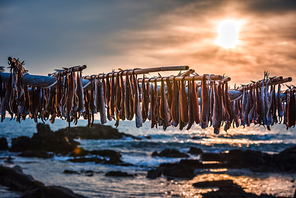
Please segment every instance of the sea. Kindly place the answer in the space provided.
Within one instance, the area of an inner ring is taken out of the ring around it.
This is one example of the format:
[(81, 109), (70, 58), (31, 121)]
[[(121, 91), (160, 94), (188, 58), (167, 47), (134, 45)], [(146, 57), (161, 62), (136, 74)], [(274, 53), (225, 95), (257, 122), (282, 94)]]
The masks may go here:
[[(75, 139), (81, 143), (80, 147), (89, 150), (111, 149), (121, 153), (123, 162), (134, 164), (131, 166), (106, 165), (90, 163), (74, 163), (66, 161), (72, 157), (66, 156), (55, 156), (49, 159), (19, 157), (16, 152), (0, 151), (0, 157), (14, 157), (13, 164), (6, 163), (4, 159), (0, 159), (0, 163), (12, 167), (17, 164), (23, 168), (23, 172), (30, 175), (48, 185), (57, 185), (66, 187), (81, 195), (88, 197), (202, 197), (202, 193), (218, 189), (212, 188), (196, 188), (191, 185), (195, 182), (230, 179), (243, 188), (247, 192), (259, 195), (263, 193), (278, 196), (294, 197), (296, 174), (286, 173), (263, 173), (253, 172), (247, 169), (202, 169), (196, 170), (197, 176), (190, 180), (186, 179), (173, 179), (162, 176), (156, 179), (150, 179), (146, 177), (147, 171), (158, 166), (162, 163), (178, 162), (182, 158), (151, 157), (154, 150), (159, 152), (165, 149), (176, 149), (185, 153), (189, 151), (190, 147), (199, 147), (205, 152), (212, 152), (216, 153), (228, 151), (232, 149), (251, 149), (273, 154), (278, 153), (287, 148), (296, 144), (296, 129), (293, 128), (286, 130), (285, 125), (279, 124), (272, 126), (270, 132), (262, 126), (239, 127), (230, 129), (227, 133), (223, 131), (218, 135), (214, 134), (213, 128), (202, 129), (196, 124), (189, 130), (180, 130), (171, 126), (164, 132), (161, 127), (157, 129), (150, 129), (150, 122), (145, 122), (141, 128), (136, 128), (135, 121), (121, 121), (118, 128), (119, 131), (142, 138), (141, 140), (135, 140), (131, 138), (126, 138), (114, 140), (89, 140)], [(32, 137), (33, 133), (37, 133), (36, 124), (33, 120), (28, 119), (18, 124), (15, 120), (5, 119), (0, 125), (0, 137), (5, 137), (11, 146), (11, 139), (20, 136), (27, 136)], [(136, 175), (133, 177), (108, 177), (104, 174), (110, 171), (121, 171)], [(0, 197), (17, 197), (21, 195), (16, 192), (10, 192), (5, 186), (0, 186)], [(68, 127), (66, 121), (57, 119), (54, 124), (48, 123), (53, 131)], [(71, 170), (80, 172), (89, 170), (94, 171), (94, 175), (84, 174), (65, 174), (63, 170)], [(79, 120), (77, 126), (87, 126), (87, 120)], [(190, 155), (190, 159), (200, 159), (195, 155)], [(114, 127), (115, 121), (105, 124)], [(101, 123), (97, 119), (94, 123)]]

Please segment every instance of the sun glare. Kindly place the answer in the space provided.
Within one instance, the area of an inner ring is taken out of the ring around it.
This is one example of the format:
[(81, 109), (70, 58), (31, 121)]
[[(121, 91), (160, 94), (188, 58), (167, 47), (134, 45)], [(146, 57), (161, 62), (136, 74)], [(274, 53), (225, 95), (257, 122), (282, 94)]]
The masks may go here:
[(222, 47), (225, 48), (234, 48), (239, 42), (238, 38), (239, 30), (239, 23), (233, 20), (225, 20), (220, 23), (218, 27), (218, 38), (216, 39), (216, 43)]

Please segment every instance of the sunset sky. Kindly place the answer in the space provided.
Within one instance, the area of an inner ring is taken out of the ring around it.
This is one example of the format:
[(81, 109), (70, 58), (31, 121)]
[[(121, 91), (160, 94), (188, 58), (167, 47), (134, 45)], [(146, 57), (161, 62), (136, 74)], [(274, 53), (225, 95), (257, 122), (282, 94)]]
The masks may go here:
[[(232, 78), (232, 83), (247, 83), (251, 80), (257, 80), (263, 78), (263, 71), (268, 70), (272, 76), (279, 75), (286, 77), (291, 76), (296, 82), (296, 0), (282, 0), (214, 1), (165, 0), (161, 1), (154, 0), (120, 1), (37, 1), (27, 0), (25, 1), (0, 1), (0, 65), (7, 66), (7, 59), (9, 55), (26, 61), (25, 67), (32, 74), (39, 74), (46, 75), (63, 66), (67, 67), (85, 64), (89, 67), (84, 71), (85, 75), (111, 71), (113, 69), (143, 68), (159, 66), (180, 65), (188, 65), (200, 74), (206, 73), (225, 74)], [(235, 20), (239, 25), (238, 44), (233, 48), (226, 49), (220, 46), (216, 42), (218, 35), (217, 29), (220, 23), (225, 20)]]

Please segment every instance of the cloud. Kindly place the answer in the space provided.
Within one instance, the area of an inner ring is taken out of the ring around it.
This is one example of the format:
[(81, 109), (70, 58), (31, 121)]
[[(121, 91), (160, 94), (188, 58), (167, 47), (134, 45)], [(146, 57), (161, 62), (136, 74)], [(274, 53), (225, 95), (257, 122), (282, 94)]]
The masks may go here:
[[(188, 65), (195, 69), (199, 74), (207, 73), (226, 74), (232, 78), (233, 83), (244, 83), (262, 78), (264, 70), (269, 70), (272, 75), (279, 75), (296, 77), (295, 64), (296, 39), (295, 8), (295, 1), (270, 1), (264, 0), (236, 1), (232, 0), (218, 1), (208, 1), (204, 0), (194, 1), (156, 1), (93, 1), (89, 2), (81, 1), (1, 1), (0, 12), (0, 65), (5, 65), (9, 56), (14, 56), (26, 60), (28, 69), (35, 74), (47, 74), (57, 67), (84, 64), (89, 65), (84, 74), (108, 72), (112, 69), (122, 68), (145, 67), (172, 65)], [(239, 33), (240, 44), (234, 49), (227, 50), (222, 48), (214, 43), (217, 37), (217, 27), (220, 21), (232, 18), (241, 22), (240, 35)]]

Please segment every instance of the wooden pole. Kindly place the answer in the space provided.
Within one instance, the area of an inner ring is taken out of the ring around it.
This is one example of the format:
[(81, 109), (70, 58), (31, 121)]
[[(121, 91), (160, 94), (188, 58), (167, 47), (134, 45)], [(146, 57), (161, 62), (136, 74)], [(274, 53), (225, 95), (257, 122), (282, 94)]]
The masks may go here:
[[(55, 77), (47, 76), (43, 76), (35, 75), (25, 74), (23, 78), (23, 81), (24, 85), (29, 85), (35, 87), (33, 86), (48, 87), (54, 86), (57, 81), (57, 78)], [(4, 83), (8, 83), (9, 81), (10, 73), (6, 73), (0, 72), (2, 78), (2, 82)], [(83, 86), (86, 86), (89, 82), (89, 80), (83, 79)]]
[[(189, 81), (193, 79), (196, 81), (201, 81), (203, 77), (204, 76), (194, 76), (178, 77), (173, 77), (169, 76), (169, 79), (171, 81), (175, 78), (176, 81), (181, 81), (183, 79), (187, 81)], [(210, 76), (208, 73), (208, 77), (209, 76), (211, 80), (222, 80), (222, 76), (220, 75), (215, 75), (211, 74)], [(149, 82), (160, 82), (162, 78), (160, 77), (156, 77), (158, 78), (150, 78), (150, 81), (149, 78), (145, 79), (145, 82), (148, 82), (149, 79)], [(142, 78), (138, 78), (138, 81), (141, 82), (142, 82)], [(163, 77), (163, 78), (165, 81), (168, 77)]]
[[(123, 75), (126, 75), (126, 73), (128, 70), (130, 75), (133, 74), (133, 70), (135, 70), (134, 73), (137, 74), (146, 74), (152, 72), (170, 71), (174, 71), (187, 70), (189, 69), (189, 66), (169, 66), (165, 67), (157, 67), (153, 68), (137, 69), (132, 69), (123, 71)], [(111, 77), (112, 72), (105, 74), (100, 74), (96, 75), (96, 78), (101, 79), (108, 74), (109, 74), (109, 77)], [(86, 76), (85, 79), (91, 79), (91, 76)], [(114, 72), (114, 76), (116, 77), (119, 71), (118, 72)]]

